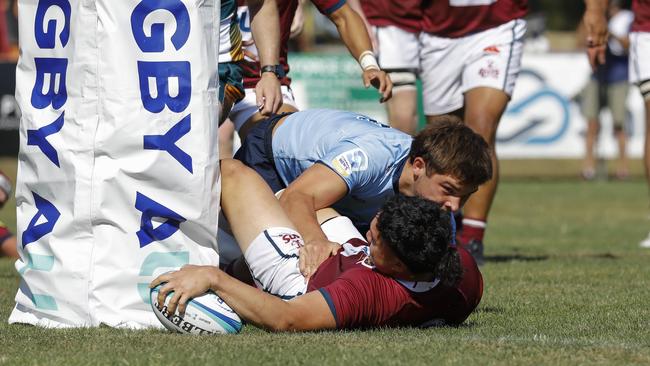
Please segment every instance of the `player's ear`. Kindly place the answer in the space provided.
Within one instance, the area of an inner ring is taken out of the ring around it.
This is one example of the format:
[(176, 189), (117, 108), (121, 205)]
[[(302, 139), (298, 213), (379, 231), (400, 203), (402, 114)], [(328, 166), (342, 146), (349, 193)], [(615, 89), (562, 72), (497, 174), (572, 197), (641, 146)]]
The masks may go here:
[(423, 158), (418, 156), (414, 158), (412, 164), (412, 168), (414, 175), (418, 177), (426, 175), (426, 164)]

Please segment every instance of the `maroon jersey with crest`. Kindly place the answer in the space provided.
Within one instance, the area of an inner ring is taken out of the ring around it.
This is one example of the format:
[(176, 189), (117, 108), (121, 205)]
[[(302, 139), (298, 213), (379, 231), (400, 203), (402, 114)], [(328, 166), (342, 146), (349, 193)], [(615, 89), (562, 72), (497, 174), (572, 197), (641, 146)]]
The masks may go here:
[(631, 31), (636, 32), (650, 32), (650, 0), (633, 0), (632, 5), (632, 10), (634, 14), (634, 20), (632, 26)]
[(528, 11), (527, 0), (422, 0), (423, 27), (424, 31), (441, 37), (452, 38), (457, 38), (499, 26), (512, 20), (524, 17)]
[(308, 291), (320, 291), (325, 298), (336, 320), (337, 328), (359, 328), (381, 326), (424, 326), (442, 324), (461, 324), (477, 306), (482, 296), (483, 286), (482, 277), (474, 260), (466, 250), (458, 249), (464, 273), (461, 281), (455, 287), (445, 286), (436, 281), (430, 282), (410, 282), (397, 280), (383, 275), (375, 270), (367, 261), (369, 248), (366, 242), (358, 239), (352, 239), (343, 245), (338, 254), (324, 261), (311, 278), (308, 287)]
[(364, 14), (371, 25), (380, 27), (391, 26), (395, 26), (409, 32), (419, 32), (422, 27), (422, 12), (420, 6), (422, 0), (402, 0), (398, 1), (392, 0), (361, 0), (361, 4)]
[[(250, 27), (250, 13), (247, 8), (245, 0), (238, 0), (238, 11), (239, 21), (245, 53), (245, 57), (242, 63), (244, 78), (244, 88), (249, 89), (254, 88), (260, 79), (260, 64), (249, 56), (250, 53), (257, 55), (257, 51), (253, 42)], [(279, 61), (288, 76), (289, 71), (289, 67), (287, 59), (288, 51), (288, 44), (291, 26), (298, 4), (298, 0), (277, 0), (277, 4), (280, 24), (280, 53)], [(343, 6), (347, 2), (344, 0), (310, 0), (322, 14), (329, 15)], [(280, 80), (282, 85), (290, 85), (290, 78), (286, 77)]]

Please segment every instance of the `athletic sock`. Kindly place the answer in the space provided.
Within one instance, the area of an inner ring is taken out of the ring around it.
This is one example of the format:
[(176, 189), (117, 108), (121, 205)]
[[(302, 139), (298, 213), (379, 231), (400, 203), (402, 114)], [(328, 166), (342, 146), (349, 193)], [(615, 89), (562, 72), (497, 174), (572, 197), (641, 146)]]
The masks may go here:
[(462, 230), (459, 234), (459, 241), (464, 244), (468, 243), (472, 240), (483, 241), (484, 234), (486, 226), (486, 221), (473, 219), (469, 218), (463, 218), (462, 223)]

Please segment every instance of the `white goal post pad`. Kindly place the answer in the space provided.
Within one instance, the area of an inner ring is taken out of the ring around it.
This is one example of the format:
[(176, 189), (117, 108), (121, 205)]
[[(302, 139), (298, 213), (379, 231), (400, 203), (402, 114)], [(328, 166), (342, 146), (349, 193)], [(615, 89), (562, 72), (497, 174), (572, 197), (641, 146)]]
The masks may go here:
[(49, 327), (90, 327), (102, 324), (129, 328), (162, 327), (149, 307), (149, 283), (155, 276), (188, 263), (218, 265), (216, 234), (220, 189), (217, 137), (218, 83), (217, 66), (220, 0), (19, 0), (21, 58), (18, 63), (16, 96), (22, 110), (18, 174), (16, 196), (20, 260), (15, 265), (22, 278), (9, 323), (26, 323)]

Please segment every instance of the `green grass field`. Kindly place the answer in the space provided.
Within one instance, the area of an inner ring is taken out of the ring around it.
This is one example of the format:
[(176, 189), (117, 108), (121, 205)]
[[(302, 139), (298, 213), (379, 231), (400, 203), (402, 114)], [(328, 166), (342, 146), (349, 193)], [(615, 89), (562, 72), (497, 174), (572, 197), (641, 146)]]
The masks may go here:
[[(294, 365), (300, 364), (401, 365), (485, 365), (496, 364), (519, 365), (650, 365), (650, 250), (638, 248), (638, 242), (649, 232), (650, 224), (646, 186), (640, 179), (624, 182), (583, 182), (565, 179), (523, 180), (504, 179), (494, 206), (486, 243), (487, 264), (482, 269), (486, 285), (483, 299), (478, 309), (463, 326), (457, 328), (411, 329), (387, 329), (351, 332), (325, 332), (301, 334), (272, 334), (247, 326), (240, 335), (208, 337), (175, 335), (162, 331), (129, 331), (106, 328), (66, 330), (46, 330), (33, 327), (7, 324), (18, 280), (12, 261), (0, 258), (0, 365), (97, 364), (133, 365), (148, 364), (189, 364), (193, 363), (221, 365), (237, 364)], [(0, 218), (11, 224), (16, 223), (11, 210), (2, 210)], [(12, 170), (13, 164), (0, 161), (0, 169)]]

